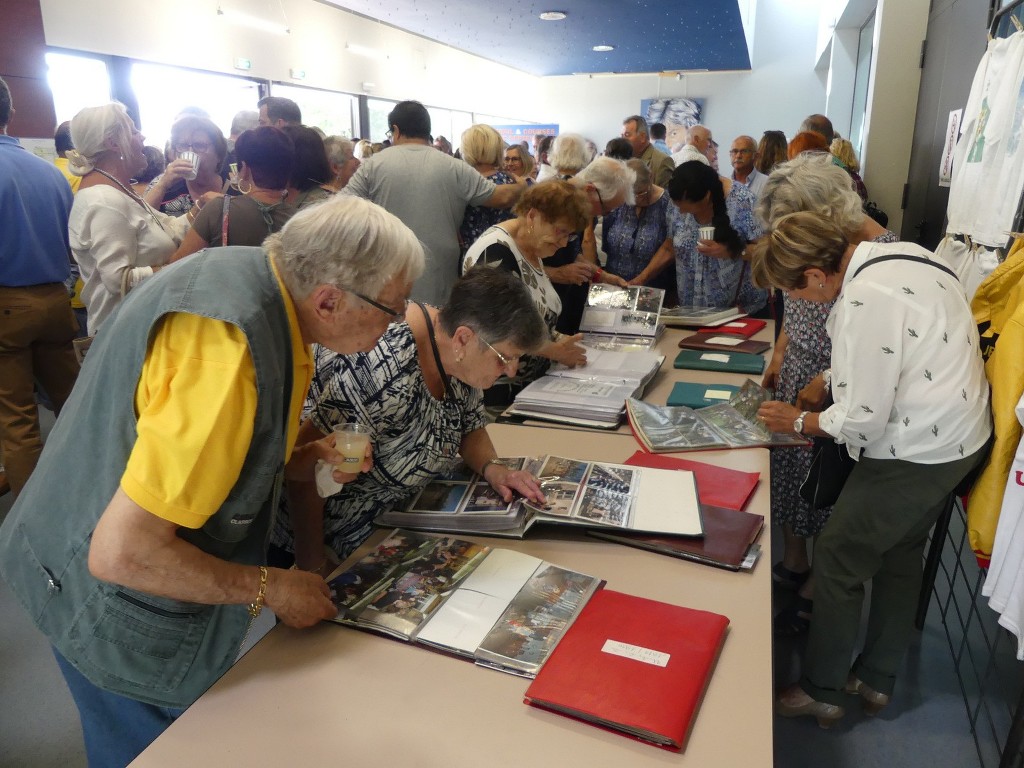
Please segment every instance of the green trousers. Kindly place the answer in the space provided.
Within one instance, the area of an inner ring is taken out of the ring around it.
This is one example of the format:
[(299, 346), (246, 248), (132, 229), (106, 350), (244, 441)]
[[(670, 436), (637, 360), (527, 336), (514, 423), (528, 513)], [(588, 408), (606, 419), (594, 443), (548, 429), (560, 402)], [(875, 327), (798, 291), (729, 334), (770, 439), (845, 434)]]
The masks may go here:
[(865, 644), (852, 669), (859, 679), (878, 692), (892, 694), (897, 673), (910, 640), (922, 576), (922, 556), (929, 531), (942, 512), (953, 489), (982, 458), (983, 450), (961, 460), (940, 464), (921, 464), (898, 460), (861, 459), (852, 472), (829, 519), (813, 548), (814, 606), (800, 685), (815, 700), (841, 705), (846, 702), (845, 687), (859, 630), (866, 582), (873, 584)]

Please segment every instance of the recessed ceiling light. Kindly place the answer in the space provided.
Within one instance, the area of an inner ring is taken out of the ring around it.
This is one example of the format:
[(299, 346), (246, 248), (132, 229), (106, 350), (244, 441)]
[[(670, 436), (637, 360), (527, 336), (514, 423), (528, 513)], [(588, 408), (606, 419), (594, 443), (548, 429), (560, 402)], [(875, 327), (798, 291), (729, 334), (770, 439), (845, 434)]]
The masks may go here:
[(592, 50), (596, 52), (608, 52), (614, 50), (614, 46), (603, 44), (593, 46)]
[(540, 13), (539, 18), (546, 21), (555, 21), (564, 20), (568, 15), (564, 12), (560, 11), (549, 11)]

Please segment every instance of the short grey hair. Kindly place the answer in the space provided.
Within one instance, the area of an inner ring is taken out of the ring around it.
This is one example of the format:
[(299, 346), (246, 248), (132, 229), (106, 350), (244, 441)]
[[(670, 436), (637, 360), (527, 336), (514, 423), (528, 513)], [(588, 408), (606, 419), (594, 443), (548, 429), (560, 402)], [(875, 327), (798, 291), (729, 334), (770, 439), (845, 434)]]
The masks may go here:
[(111, 140), (122, 153), (130, 146), (134, 124), (124, 105), (118, 102), (111, 102), (105, 105), (82, 108), (71, 121), (71, 133), (74, 149), (67, 152), (70, 171), (76, 175), (83, 176), (93, 170), (97, 161), (110, 150), (106, 141)]
[(623, 125), (631, 121), (635, 123), (635, 129), (637, 133), (642, 133), (650, 137), (650, 130), (647, 121), (643, 116), (637, 115), (632, 115), (623, 120)]
[(232, 120), (230, 128), (230, 135), (237, 136), (243, 132), (258, 127), (259, 123), (259, 115), (258, 111), (248, 110), (243, 110), (236, 113)]
[(602, 199), (609, 200), (615, 197), (621, 190), (625, 195), (624, 203), (631, 204), (635, 202), (635, 198), (633, 190), (636, 174), (623, 162), (607, 156), (602, 156), (594, 159), (594, 161), (576, 176), (577, 180), (593, 185), (598, 191)]
[(339, 166), (352, 159), (355, 146), (353, 142), (341, 136), (329, 136), (324, 141), (324, 146), (329, 162)]
[(565, 133), (555, 138), (552, 148), (548, 154), (548, 161), (551, 166), (560, 171), (578, 172), (587, 166), (590, 161), (590, 154), (586, 146), (586, 139), (579, 134)]
[(424, 250), (412, 231), (396, 217), (378, 205), (354, 196), (340, 194), (297, 212), (279, 232), (268, 237), (264, 244), (279, 270), (283, 281), (296, 301), (305, 300), (318, 285), (330, 285), (376, 296), (397, 275), (414, 282), (424, 270)]
[(479, 265), (470, 269), (453, 285), (447, 304), (440, 310), (439, 323), (446, 334), (452, 336), (460, 325), (471, 328), (490, 344), (507, 341), (525, 352), (534, 352), (548, 340), (548, 329), (534, 302), (526, 284), (512, 272), (487, 265)]
[(793, 159), (774, 168), (762, 190), (757, 206), (757, 214), (771, 230), (783, 216), (797, 212), (811, 212), (819, 214), (831, 220), (849, 237), (863, 225), (864, 215), (861, 200), (853, 188), (849, 174), (834, 163), (831, 155), (823, 153), (802, 153)]

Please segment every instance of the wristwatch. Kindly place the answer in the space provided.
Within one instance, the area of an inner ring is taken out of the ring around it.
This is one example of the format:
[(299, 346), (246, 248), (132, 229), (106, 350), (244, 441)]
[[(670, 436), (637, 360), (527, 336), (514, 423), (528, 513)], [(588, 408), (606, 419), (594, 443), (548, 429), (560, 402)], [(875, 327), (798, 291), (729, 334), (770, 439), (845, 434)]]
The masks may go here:
[(798, 434), (803, 434), (804, 424), (805, 418), (808, 414), (808, 411), (802, 411), (798, 416), (793, 423), (793, 430)]

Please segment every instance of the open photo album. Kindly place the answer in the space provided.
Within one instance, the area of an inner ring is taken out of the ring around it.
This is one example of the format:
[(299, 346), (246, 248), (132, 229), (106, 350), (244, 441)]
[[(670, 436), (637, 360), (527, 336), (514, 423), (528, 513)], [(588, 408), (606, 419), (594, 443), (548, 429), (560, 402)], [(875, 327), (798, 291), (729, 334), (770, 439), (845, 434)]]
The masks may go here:
[(335, 622), (373, 631), (468, 659), (484, 667), (532, 678), (590, 597), (604, 584), (601, 580), (557, 566), (525, 554), (458, 539), (396, 529), (371, 553), (328, 582), (338, 611)]
[(556, 456), (502, 459), (507, 466), (526, 469), (537, 477), (548, 501), (542, 505), (520, 498), (507, 505), (479, 475), (456, 473), (432, 481), (404, 507), (383, 513), (374, 521), (381, 526), (455, 533), (481, 533), (498, 537), (523, 538), (534, 524), (545, 523), (696, 536), (704, 534), (695, 481), (691, 472), (634, 467), (617, 464), (589, 462)]
[(584, 336), (584, 344), (591, 347), (611, 349), (634, 349), (638, 347), (650, 348), (664, 331), (664, 325), (659, 320), (665, 293), (663, 289), (640, 286), (623, 288), (595, 282), (590, 288), (580, 324), (580, 331)]

